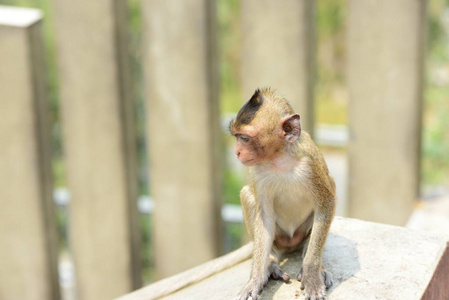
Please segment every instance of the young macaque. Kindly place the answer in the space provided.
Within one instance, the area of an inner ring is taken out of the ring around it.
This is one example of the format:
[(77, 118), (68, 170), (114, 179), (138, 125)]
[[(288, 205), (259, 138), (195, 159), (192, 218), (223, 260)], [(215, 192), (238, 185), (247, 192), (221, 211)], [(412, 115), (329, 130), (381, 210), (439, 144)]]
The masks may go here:
[(290, 276), (279, 268), (279, 257), (284, 253), (298, 250), (302, 251), (303, 263), (296, 276), (305, 292), (305, 299), (326, 299), (325, 289), (332, 285), (332, 275), (322, 268), (322, 256), (325, 243), (335, 210), (335, 185), (322, 155), (316, 147), (308, 133), (301, 131), (300, 116), (294, 112), (289, 103), (270, 89), (257, 90), (248, 102), (238, 112), (236, 119), (232, 120), (229, 127), (231, 134), (236, 137), (235, 154), (244, 165), (249, 166), (250, 183), (242, 189), (240, 195), (246, 227), (254, 244), (251, 277), (238, 296), (237, 300), (257, 299), (263, 288), (267, 284), (269, 277), (290, 281)]

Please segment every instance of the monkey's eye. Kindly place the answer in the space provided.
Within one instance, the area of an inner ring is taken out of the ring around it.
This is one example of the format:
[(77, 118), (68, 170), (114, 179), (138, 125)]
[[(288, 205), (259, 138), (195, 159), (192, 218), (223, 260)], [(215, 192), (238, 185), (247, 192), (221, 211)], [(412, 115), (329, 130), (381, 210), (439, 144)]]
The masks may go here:
[(245, 143), (245, 144), (250, 142), (250, 138), (247, 136), (240, 135), (242, 136), (239, 137), (242, 142)]

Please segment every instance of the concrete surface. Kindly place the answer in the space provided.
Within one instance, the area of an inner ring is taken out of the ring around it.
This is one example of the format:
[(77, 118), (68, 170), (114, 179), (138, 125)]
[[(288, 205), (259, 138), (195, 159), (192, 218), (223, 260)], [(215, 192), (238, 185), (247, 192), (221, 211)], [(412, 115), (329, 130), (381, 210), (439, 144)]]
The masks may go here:
[(422, 199), (417, 205), (408, 222), (406, 226), (411, 229), (422, 230), (449, 237), (449, 195), (444, 196), (440, 196), (432, 199)]
[[(367, 299), (377, 299), (406, 300), (421, 299), (430, 283), (438, 282), (439, 278), (434, 278), (433, 274), (444, 254), (448, 251), (447, 238), (420, 231), (416, 231), (394, 226), (336, 217), (332, 225), (325, 249), (323, 260), (323, 266), (332, 273), (334, 278), (334, 284), (328, 291), (328, 300)], [(196, 284), (187, 287), (161, 299), (170, 300), (233, 299), (244, 285), (248, 279), (250, 268), (250, 260), (246, 260)], [(289, 283), (270, 280), (260, 297), (260, 300), (303, 299), (304, 297), (300, 289), (300, 283), (294, 279)], [(299, 270), (301, 263), (298, 253), (294, 253), (282, 261), (282, 268), (292, 276)], [(448, 285), (440, 287), (440, 292), (449, 293)], [(146, 299), (138, 296), (139, 292), (135, 292), (133, 299)], [(140, 292), (144, 294), (145, 287)]]

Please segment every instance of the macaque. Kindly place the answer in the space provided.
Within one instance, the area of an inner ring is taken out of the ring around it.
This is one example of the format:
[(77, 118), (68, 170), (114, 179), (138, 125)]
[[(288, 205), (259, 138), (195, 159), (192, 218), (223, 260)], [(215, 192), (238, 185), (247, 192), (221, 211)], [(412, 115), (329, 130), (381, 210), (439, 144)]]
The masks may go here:
[(240, 194), (245, 224), (254, 245), (250, 279), (238, 295), (237, 300), (245, 300), (251, 297), (256, 300), (270, 278), (290, 281), (290, 275), (281, 270), (279, 263), (280, 255), (293, 251), (302, 251), (303, 263), (296, 276), (305, 292), (305, 299), (326, 299), (325, 289), (332, 285), (332, 275), (322, 267), (322, 256), (325, 243), (334, 214), (336, 201), (334, 180), (330, 175), (323, 157), (309, 135), (301, 130), (300, 116), (294, 112), (289, 103), (270, 89), (258, 89), (251, 98), (240, 110), (229, 126), (230, 133), (236, 138), (235, 154), (241, 163), (249, 167), (250, 183), (243, 188)]

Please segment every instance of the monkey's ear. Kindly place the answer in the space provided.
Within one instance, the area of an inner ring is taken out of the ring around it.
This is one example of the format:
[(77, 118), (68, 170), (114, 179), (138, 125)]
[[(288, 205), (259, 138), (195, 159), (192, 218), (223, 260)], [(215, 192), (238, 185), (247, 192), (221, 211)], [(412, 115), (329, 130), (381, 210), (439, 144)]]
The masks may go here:
[(288, 142), (292, 143), (297, 140), (300, 136), (301, 132), (300, 117), (298, 114), (294, 114), (286, 117), (280, 121), (282, 131), (281, 132), (283, 138)]

